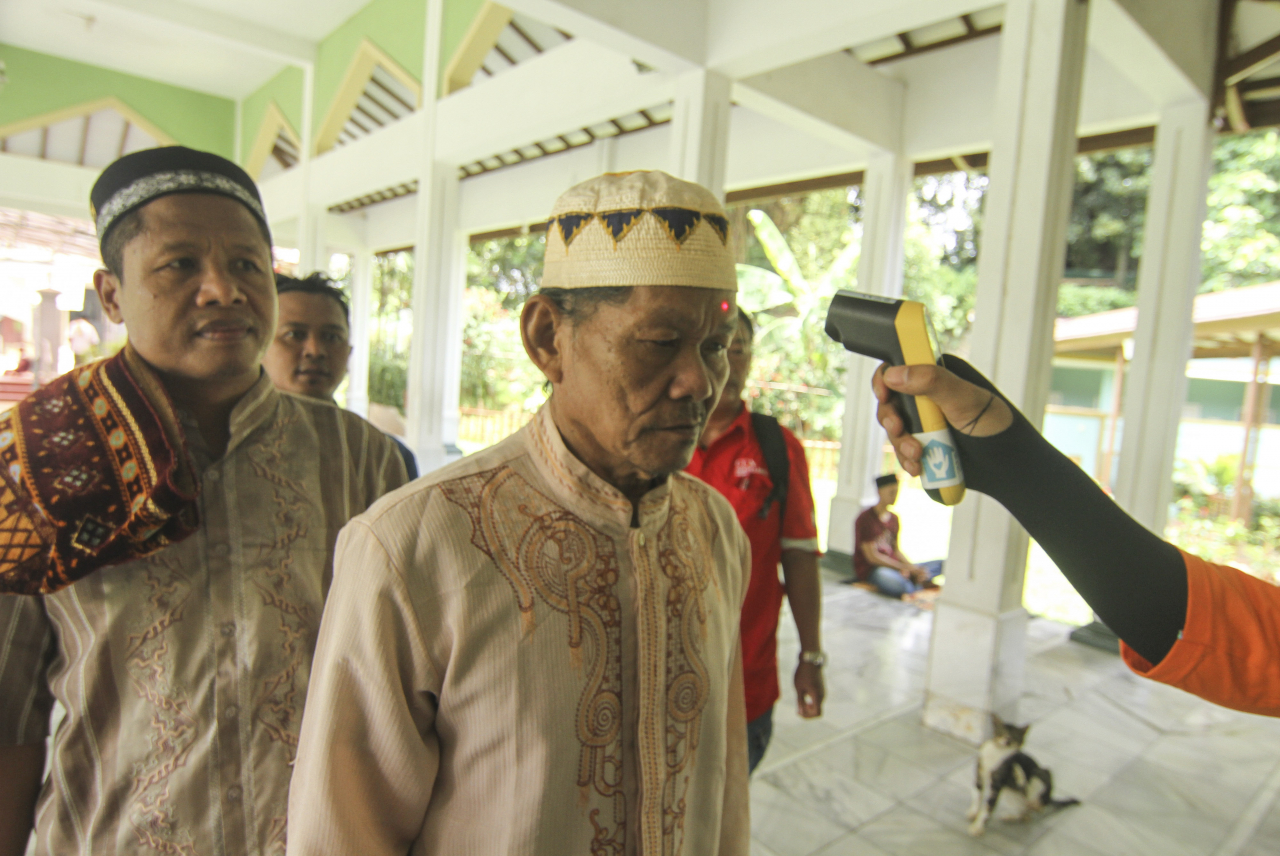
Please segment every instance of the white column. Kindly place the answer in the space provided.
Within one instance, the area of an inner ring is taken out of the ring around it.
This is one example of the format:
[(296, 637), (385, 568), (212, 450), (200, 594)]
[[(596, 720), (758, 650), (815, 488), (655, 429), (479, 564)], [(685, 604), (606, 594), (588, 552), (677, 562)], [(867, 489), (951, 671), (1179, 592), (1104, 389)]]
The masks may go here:
[(312, 134), (314, 98), (314, 67), (308, 64), (303, 66), (303, 98), (302, 139), (298, 165), (302, 198), (300, 199), (297, 227), (297, 242), (299, 253), (298, 274), (305, 276), (316, 271), (327, 272), (328, 265), (323, 228), (326, 211), (311, 203), (311, 163), (313, 156), (314, 139)]
[[(972, 343), (972, 359), (1037, 426), (1042, 419), (1049, 387), (1057, 290), (1062, 276), (1076, 149), (1076, 131), (1089, 5), (1079, 0), (1010, 0), (1005, 7), (983, 239), (978, 268), (977, 311)], [(1023, 681), (1026, 615), (1020, 604), (1029, 542), (1025, 531), (993, 500), (973, 493), (954, 512), (944, 592), (936, 610), (927, 679), (924, 717), (926, 725), (976, 743), (985, 738), (991, 710), (1014, 719)]]
[(409, 444), (417, 456), (420, 472), (425, 474), (461, 456), (456, 445), (461, 364), (462, 296), (465, 283), (466, 234), (460, 228), (458, 201), (459, 179), (456, 165), (435, 160), (435, 107), (439, 93), (438, 68), (443, 0), (428, 0), (423, 70), (423, 111), (427, 111), (417, 203), (413, 301), (413, 333), (411, 342), (406, 411)]
[(675, 84), (671, 130), (670, 169), (673, 175), (709, 188), (720, 200), (724, 199), (725, 166), (729, 134), (731, 80), (726, 75), (700, 68), (683, 76)]
[(1208, 121), (1208, 104), (1197, 98), (1162, 108), (1156, 131), (1155, 154), (1145, 219), (1143, 251), (1138, 274), (1138, 319), (1123, 411), (1123, 431), (1114, 496), (1132, 516), (1157, 534), (1163, 533), (1172, 496), (1172, 475), (1177, 434), (1186, 392), (1186, 364), (1191, 355), (1193, 328), (1193, 301), (1201, 278), (1200, 250), (1214, 133)]
[[(852, 353), (848, 355), (841, 454), (837, 475), (837, 491), (831, 502), (828, 530), (828, 549), (851, 554), (853, 549), (853, 523), (858, 513), (877, 499), (873, 481), (879, 473), (885, 436), (875, 417), (875, 400), (871, 390), (871, 378), (878, 364), (875, 360)], [(913, 166), (909, 158), (896, 153), (884, 152), (873, 156), (866, 167), (862, 186), (863, 218), (857, 281), (858, 291), (892, 297), (901, 296), (904, 258), (903, 245), (908, 198), (913, 176)]]
[(346, 398), (347, 409), (367, 418), (370, 340), (370, 322), (372, 314), (372, 297), (374, 264), (373, 253), (363, 249), (352, 255), (352, 290), (350, 306), (350, 344), (352, 349), (348, 362), (348, 384)]
[(39, 290), (41, 301), (33, 308), (33, 342), (34, 346), (33, 363), (36, 386), (43, 386), (59, 376), (59, 351), (67, 343), (68, 312), (58, 309), (56, 302), (60, 292), (51, 288)]

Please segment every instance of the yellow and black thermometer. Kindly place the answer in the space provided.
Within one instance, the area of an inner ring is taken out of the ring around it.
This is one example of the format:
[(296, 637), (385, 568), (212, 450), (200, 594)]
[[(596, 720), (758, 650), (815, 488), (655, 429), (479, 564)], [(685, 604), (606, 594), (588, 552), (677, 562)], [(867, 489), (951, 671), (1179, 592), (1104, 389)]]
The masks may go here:
[[(915, 301), (888, 298), (842, 290), (832, 300), (825, 326), (826, 333), (850, 351), (880, 360), (894, 366), (934, 364), (938, 362), (936, 340), (922, 304)], [(910, 432), (923, 446), (921, 480), (929, 496), (936, 501), (949, 506), (958, 504), (965, 495), (964, 480), (957, 451), (945, 417), (933, 401), (923, 396), (904, 396), (894, 393), (900, 411), (906, 417)]]

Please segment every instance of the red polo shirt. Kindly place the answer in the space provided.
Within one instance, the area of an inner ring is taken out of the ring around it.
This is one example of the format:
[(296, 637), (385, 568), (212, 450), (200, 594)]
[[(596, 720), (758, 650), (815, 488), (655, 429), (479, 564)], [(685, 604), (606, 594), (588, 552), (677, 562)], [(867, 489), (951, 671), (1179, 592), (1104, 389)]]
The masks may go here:
[(731, 502), (748, 537), (752, 552), (752, 571), (741, 620), (747, 718), (753, 720), (767, 712), (780, 697), (776, 651), (776, 634), (785, 590), (778, 576), (782, 549), (798, 549), (818, 554), (814, 506), (803, 446), (791, 431), (782, 429), (790, 460), (789, 485), (784, 520), (776, 502), (763, 521), (758, 515), (773, 486), (746, 405), (727, 432), (707, 449), (698, 448), (686, 471), (713, 486)]

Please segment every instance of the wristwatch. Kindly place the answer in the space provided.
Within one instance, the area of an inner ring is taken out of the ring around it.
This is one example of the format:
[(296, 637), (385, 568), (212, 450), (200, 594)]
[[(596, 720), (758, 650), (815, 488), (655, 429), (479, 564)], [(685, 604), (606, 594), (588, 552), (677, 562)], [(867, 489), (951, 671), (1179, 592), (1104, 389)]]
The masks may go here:
[(800, 662), (812, 665), (821, 668), (825, 665), (827, 658), (825, 652), (820, 651), (802, 651), (800, 655)]

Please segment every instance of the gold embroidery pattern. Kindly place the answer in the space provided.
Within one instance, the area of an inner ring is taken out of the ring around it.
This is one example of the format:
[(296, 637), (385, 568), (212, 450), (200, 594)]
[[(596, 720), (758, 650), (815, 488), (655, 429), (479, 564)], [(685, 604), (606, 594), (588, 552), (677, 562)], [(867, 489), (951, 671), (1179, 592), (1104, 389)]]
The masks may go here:
[[(275, 509), (272, 541), (262, 545), (250, 566), (256, 579), (251, 580), (265, 606), (277, 614), (277, 630), (280, 647), (279, 667), (262, 679), (253, 715), (269, 740), (284, 746), (288, 763), (292, 763), (296, 754), (307, 678), (305, 667), (317, 629), (315, 612), (310, 605), (297, 599), (298, 591), (294, 583), (295, 563), (292, 547), (308, 535), (308, 519), (318, 511), (308, 497), (304, 486), (287, 476), (291, 469), (286, 458), (285, 444), (295, 418), (277, 418), (271, 428), (273, 437), (259, 447), (263, 453), (250, 455), (249, 462), (254, 476), (271, 485)], [(271, 817), (267, 823), (263, 852), (283, 856), (285, 849), (285, 816)]]
[(185, 765), (199, 735), (198, 718), (187, 699), (176, 691), (167, 666), (170, 655), (167, 631), (183, 619), (191, 585), (190, 580), (176, 567), (165, 561), (162, 553), (146, 560), (142, 582), (150, 589), (148, 619), (139, 633), (127, 637), (126, 663), (131, 687), (152, 709), (152, 740), (148, 761), (134, 766), (128, 818), (140, 846), (163, 853), (194, 856), (197, 852), (192, 833), (176, 823), (170, 803), (169, 778)]
[(686, 801), (692, 765), (701, 729), (701, 716), (708, 700), (710, 682), (702, 651), (706, 630), (706, 614), (703, 595), (710, 579), (713, 557), (709, 543), (698, 534), (713, 531), (703, 506), (673, 497), (668, 525), (659, 534), (657, 551), (658, 565), (669, 586), (666, 598), (666, 651), (665, 674), (666, 706), (666, 768), (662, 794), (663, 854), (682, 853)]
[[(592, 790), (611, 804), (611, 817), (601, 817), (602, 810), (594, 807), (588, 815), (594, 831), (589, 849), (592, 856), (621, 856), (625, 845), (626, 807), (622, 784), (622, 719), (621, 608), (615, 590), (620, 574), (613, 542), (539, 492), (511, 468), (503, 467), (441, 484), (444, 496), (468, 514), (473, 526), (471, 542), (491, 559), (516, 593), (526, 635), (534, 628), (534, 606), (537, 599), (568, 618), (568, 643), (575, 663), (585, 664), (586, 685), (577, 706), (576, 730), (581, 746), (578, 786)], [(494, 512), (497, 508), (518, 510), (520, 518)]]

